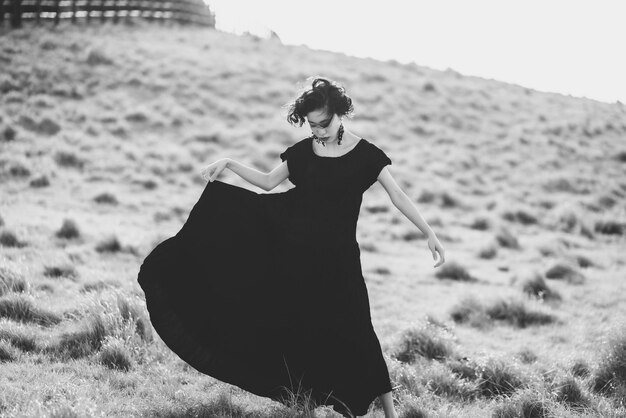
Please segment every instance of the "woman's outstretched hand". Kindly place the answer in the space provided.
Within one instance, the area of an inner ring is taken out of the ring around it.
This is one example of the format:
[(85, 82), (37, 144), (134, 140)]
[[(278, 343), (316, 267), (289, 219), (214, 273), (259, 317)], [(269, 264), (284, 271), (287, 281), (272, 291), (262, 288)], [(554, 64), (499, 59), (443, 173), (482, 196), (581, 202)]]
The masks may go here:
[(228, 163), (229, 159), (228, 158), (224, 158), (214, 162), (206, 167), (202, 169), (201, 174), (205, 181), (211, 182), (217, 178), (220, 174), (226, 167)]
[[(445, 252), (443, 247), (434, 233), (428, 235), (428, 246), (432, 253), (433, 257), (435, 261), (434, 268), (438, 267), (445, 262)], [(437, 260), (437, 256), (440, 258)]]

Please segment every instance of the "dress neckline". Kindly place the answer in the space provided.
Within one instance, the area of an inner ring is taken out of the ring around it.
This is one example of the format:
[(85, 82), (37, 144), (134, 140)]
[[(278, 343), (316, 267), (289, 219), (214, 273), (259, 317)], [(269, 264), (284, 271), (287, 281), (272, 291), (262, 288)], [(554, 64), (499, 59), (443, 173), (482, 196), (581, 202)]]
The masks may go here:
[(353, 146), (353, 148), (344, 154), (335, 157), (323, 156), (316, 154), (313, 148), (313, 137), (309, 137), (310, 141), (310, 149), (313, 156), (322, 159), (338, 159), (346, 156), (350, 154), (363, 142), (364, 142), (364, 138), (360, 138), (358, 142)]

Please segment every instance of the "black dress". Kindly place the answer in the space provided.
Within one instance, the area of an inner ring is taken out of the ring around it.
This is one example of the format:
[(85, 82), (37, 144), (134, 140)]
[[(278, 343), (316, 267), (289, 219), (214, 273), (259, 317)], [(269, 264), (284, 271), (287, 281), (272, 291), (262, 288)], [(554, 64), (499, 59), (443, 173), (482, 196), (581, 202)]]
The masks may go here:
[(288, 164), (289, 179), (296, 187), (280, 193), (258, 193), (216, 180), (208, 183), (179, 232), (156, 246), (141, 265), (138, 281), (144, 292), (152, 324), (166, 345), (183, 360), (201, 372), (255, 394), (289, 404), (289, 392), (312, 399), (319, 404), (332, 405), (334, 410), (345, 416), (364, 415), (376, 397), (393, 389), (378, 339), (372, 326), (367, 288), (362, 273), (356, 229), (363, 194), (376, 180), (383, 167), (392, 162), (381, 149), (363, 138), (347, 153), (338, 157), (322, 157), (314, 153), (311, 136), (287, 148), (279, 157)]

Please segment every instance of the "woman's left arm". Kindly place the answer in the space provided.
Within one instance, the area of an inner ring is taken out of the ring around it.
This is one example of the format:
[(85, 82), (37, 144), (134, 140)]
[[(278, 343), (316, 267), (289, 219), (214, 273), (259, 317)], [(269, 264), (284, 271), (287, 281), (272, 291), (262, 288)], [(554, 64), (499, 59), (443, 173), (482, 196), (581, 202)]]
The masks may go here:
[[(428, 237), (428, 246), (432, 253), (433, 258), (436, 262), (434, 268), (442, 265), (445, 261), (445, 252), (443, 247), (436, 236), (434, 232), (421, 215), (416, 207), (405, 192), (401, 189), (392, 176), (387, 167), (383, 167), (378, 177), (378, 180), (388, 193), (393, 204), (414, 224)], [(437, 253), (441, 257), (437, 262)]]

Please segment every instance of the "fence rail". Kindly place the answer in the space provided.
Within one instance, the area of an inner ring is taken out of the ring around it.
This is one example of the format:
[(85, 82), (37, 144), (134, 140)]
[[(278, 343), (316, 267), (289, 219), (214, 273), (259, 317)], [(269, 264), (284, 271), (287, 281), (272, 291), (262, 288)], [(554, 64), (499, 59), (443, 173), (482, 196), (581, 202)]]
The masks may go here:
[(112, 20), (116, 22), (126, 19), (139, 18), (160, 21), (169, 20), (215, 27), (215, 16), (207, 5), (201, 0), (75, 0), (0, 0), (0, 25), (5, 25), (8, 21), (13, 28), (20, 27), (23, 21), (34, 21), (38, 23), (45, 21), (52, 21), (57, 24), (62, 20), (70, 20), (74, 23), (81, 21), (103, 21)]

